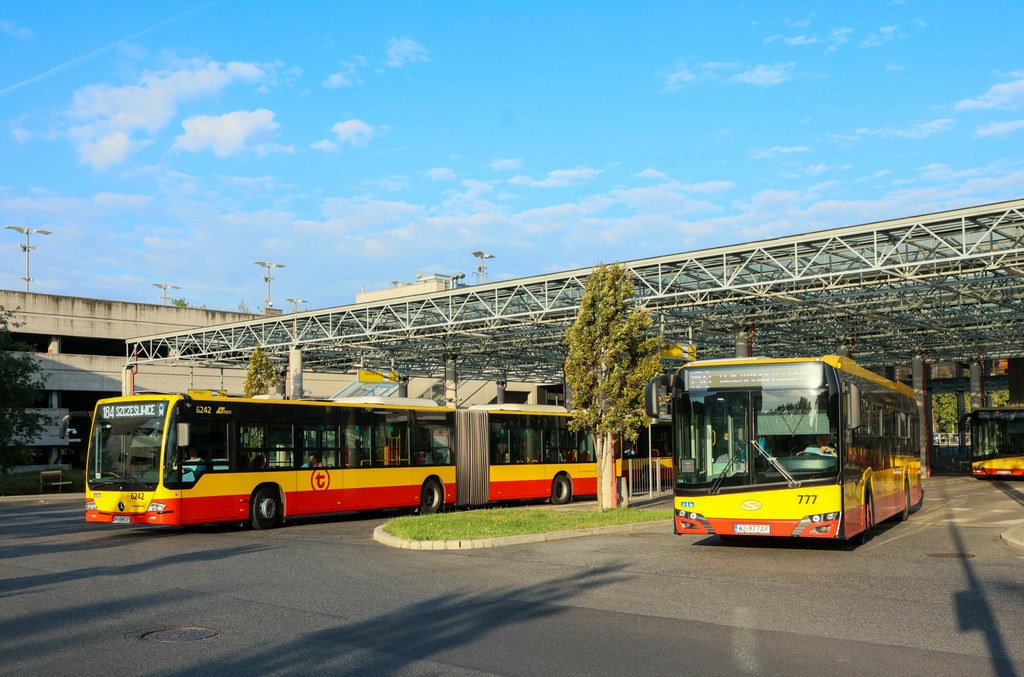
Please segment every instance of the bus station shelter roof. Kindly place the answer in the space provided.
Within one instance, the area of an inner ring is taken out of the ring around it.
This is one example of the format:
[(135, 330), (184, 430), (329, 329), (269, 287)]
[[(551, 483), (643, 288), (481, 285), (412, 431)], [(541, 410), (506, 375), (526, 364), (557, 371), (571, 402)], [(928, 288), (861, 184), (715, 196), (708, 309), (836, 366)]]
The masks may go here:
[[(906, 364), (919, 355), (932, 362), (1024, 357), (1024, 198), (1010, 201), (620, 263), (635, 275), (635, 303), (648, 310), (668, 343), (694, 346), (698, 357), (736, 356), (738, 342), (750, 344), (752, 354), (779, 357), (846, 353), (867, 368)], [(460, 378), (549, 383), (561, 382), (566, 351), (564, 333), (575, 319), (591, 267), (551, 274), (462, 287), (393, 299), (339, 306), (137, 338), (127, 340), (128, 362), (141, 365), (157, 362), (246, 368), (252, 351), (258, 346), (274, 360), (286, 364), (291, 350), (300, 348), (305, 371), (347, 372), (359, 368), (394, 371), (405, 376), (441, 378), (453, 360)]]

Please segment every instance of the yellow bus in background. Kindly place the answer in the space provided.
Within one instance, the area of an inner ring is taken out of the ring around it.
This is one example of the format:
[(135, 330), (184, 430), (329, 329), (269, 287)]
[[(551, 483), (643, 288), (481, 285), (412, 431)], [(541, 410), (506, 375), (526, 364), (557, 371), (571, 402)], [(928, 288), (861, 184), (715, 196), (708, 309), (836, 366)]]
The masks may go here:
[(981, 479), (995, 479), (1024, 478), (1024, 407), (1005, 407), (1001, 408), (984, 408), (975, 410), (965, 416), (965, 421), (961, 426), (962, 431), (969, 432), (970, 468), (972, 476)]

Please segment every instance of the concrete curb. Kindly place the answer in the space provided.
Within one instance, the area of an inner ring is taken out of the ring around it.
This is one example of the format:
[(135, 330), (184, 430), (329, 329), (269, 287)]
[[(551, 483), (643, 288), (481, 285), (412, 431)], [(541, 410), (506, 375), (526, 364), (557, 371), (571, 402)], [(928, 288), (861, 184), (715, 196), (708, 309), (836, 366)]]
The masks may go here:
[(671, 520), (657, 520), (648, 522), (584, 529), (479, 539), (432, 541), (419, 541), (395, 537), (384, 531), (386, 524), (376, 527), (373, 532), (373, 538), (378, 542), (393, 548), (416, 550), (462, 550), (499, 547), (503, 546), (548, 541), (610, 533), (633, 532), (648, 529), (654, 526), (671, 529)]
[(1001, 533), (1001, 540), (1014, 547), (1020, 550), (1024, 550), (1024, 527), (1017, 527)]
[(7, 506), (42, 505), (73, 502), (80, 502), (84, 507), (85, 499), (85, 493), (70, 493), (66, 494), (58, 493), (54, 494), (39, 494), (0, 496), (0, 506)]

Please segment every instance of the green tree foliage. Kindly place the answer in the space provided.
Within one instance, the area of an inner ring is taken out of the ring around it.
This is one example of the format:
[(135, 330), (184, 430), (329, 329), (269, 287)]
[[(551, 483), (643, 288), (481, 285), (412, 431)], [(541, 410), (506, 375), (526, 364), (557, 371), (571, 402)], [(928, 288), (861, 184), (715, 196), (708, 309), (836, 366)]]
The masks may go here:
[(570, 427), (575, 430), (588, 429), (594, 434), (598, 469), (598, 501), (603, 509), (617, 507), (613, 438), (617, 436), (635, 441), (641, 429), (651, 423), (644, 406), (644, 393), (647, 382), (659, 373), (661, 337), (652, 334), (651, 316), (632, 302), (635, 287), (632, 274), (621, 265), (601, 266), (588, 277), (577, 318), (566, 334), (568, 356), (565, 366), (566, 381), (572, 396), (573, 416)]
[[(960, 431), (957, 413), (956, 393), (937, 393), (932, 396), (931, 402), (933, 425), (933, 431), (951, 433)], [(996, 391), (989, 393), (989, 399), (992, 407), (1004, 407), (1009, 405), (1009, 391)], [(964, 397), (964, 414), (968, 413), (972, 410), (969, 394)]]
[(258, 346), (251, 355), (249, 369), (244, 384), (244, 393), (246, 397), (268, 394), (277, 384), (279, 380), (279, 375), (273, 368), (265, 353)]
[(31, 461), (32, 450), (24, 442), (34, 439), (42, 432), (45, 421), (42, 415), (27, 409), (36, 406), (44, 386), (40, 367), (29, 351), (30, 347), (15, 340), (9, 329), (18, 326), (11, 318), (12, 313), (0, 306), (0, 471), (5, 471), (10, 467)]

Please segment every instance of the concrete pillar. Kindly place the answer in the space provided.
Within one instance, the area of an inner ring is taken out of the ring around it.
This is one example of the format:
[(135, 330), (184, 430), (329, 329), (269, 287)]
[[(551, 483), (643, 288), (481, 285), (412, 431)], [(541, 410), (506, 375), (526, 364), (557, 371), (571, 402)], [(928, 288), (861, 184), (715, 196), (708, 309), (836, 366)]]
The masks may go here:
[(399, 376), (398, 381), (398, 397), (408, 397), (409, 376)]
[(740, 330), (737, 334), (735, 342), (736, 358), (750, 357), (751, 355), (749, 333), (745, 330)]
[(303, 354), (301, 349), (297, 347), (292, 347), (289, 351), (289, 389), (287, 395), (289, 399), (302, 399), (304, 394), (303, 381)]
[(982, 362), (979, 360), (971, 363), (969, 368), (970, 388), (970, 401), (972, 411), (981, 408), (985, 406), (986, 399), (982, 374)]
[(1010, 405), (1019, 405), (1024, 404), (1024, 359), (1020, 358), (1010, 358), (1007, 362), (1007, 377)]
[(125, 366), (122, 372), (121, 387), (121, 392), (122, 396), (129, 396), (134, 395), (134, 380), (136, 365), (130, 364)]
[(926, 379), (926, 362), (924, 356), (918, 355), (913, 358), (912, 365), (912, 380), (921, 424), (919, 428), (920, 462), (921, 460), (922, 477), (926, 478), (930, 476), (929, 460), (930, 456), (930, 444), (932, 437), (932, 429)]
[(496, 403), (501, 404), (505, 404), (507, 382), (503, 380), (499, 380), (496, 384), (497, 388)]
[(446, 356), (444, 361), (445, 379), (445, 405), (451, 407), (458, 407), (457, 378), (456, 358), (453, 356)]

